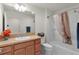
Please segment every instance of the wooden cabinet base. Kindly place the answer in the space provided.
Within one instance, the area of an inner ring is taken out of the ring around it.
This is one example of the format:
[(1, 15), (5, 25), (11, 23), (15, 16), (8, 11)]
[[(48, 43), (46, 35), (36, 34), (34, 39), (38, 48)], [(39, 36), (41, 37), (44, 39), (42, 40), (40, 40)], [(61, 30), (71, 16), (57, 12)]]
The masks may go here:
[[(41, 49), (40, 45), (41, 47), (40, 42), (41, 44), (40, 39), (34, 39), (36, 40), (32, 40), (24, 42), (19, 43), (6, 46), (2, 47), (0, 47), (0, 54), (3, 55), (40, 55), (40, 50), (41, 52), (40, 48)], [(37, 51), (38, 51), (38, 52), (37, 53)]]

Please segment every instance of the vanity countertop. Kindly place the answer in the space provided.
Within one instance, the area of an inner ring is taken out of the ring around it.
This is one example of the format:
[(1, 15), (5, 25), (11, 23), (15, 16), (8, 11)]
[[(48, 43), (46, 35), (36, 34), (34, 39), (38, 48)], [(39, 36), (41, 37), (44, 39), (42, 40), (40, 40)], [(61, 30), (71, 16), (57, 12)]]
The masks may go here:
[(9, 38), (9, 39), (5, 41), (1, 41), (0, 43), (0, 47), (7, 46), (8, 45), (15, 44), (27, 41), (34, 40), (42, 38), (36, 35), (30, 35), (30, 36), (18, 37), (13, 38)]

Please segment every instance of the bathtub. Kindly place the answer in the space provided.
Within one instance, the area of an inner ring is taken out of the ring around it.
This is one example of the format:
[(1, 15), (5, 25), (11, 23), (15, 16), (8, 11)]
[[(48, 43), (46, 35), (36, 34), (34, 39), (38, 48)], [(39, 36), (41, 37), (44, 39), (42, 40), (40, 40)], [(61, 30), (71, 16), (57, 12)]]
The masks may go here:
[(63, 42), (64, 38), (57, 32), (55, 32), (56, 39), (55, 37), (54, 41), (52, 38), (53, 41), (49, 43), (53, 46), (52, 52), (51, 50), (53, 56), (54, 55), (79, 55), (79, 49), (77, 49), (75, 43), (76, 45), (76, 41), (73, 41), (73, 38), (72, 40), (73, 42), (72, 43), (74, 44), (70, 45)]
[[(51, 43), (47, 43), (50, 44), (52, 46), (52, 49), (50, 48), (49, 49), (44, 47), (43, 48), (44, 49), (43, 52), (45, 52), (45, 55), (79, 55), (79, 49), (75, 48), (73, 45), (66, 44), (62, 42), (57, 42), (57, 41), (56, 42), (52, 42), (52, 44)], [(47, 51), (50, 50), (50, 52)], [(46, 51), (44, 51), (45, 49)], [(51, 53), (50, 53), (51, 52)]]
[(52, 52), (51, 50), (52, 54), (53, 55), (79, 55), (79, 49), (73, 47), (73, 45), (69, 45), (62, 42), (56, 42), (58, 41), (54, 42), (51, 44), (53, 47)]

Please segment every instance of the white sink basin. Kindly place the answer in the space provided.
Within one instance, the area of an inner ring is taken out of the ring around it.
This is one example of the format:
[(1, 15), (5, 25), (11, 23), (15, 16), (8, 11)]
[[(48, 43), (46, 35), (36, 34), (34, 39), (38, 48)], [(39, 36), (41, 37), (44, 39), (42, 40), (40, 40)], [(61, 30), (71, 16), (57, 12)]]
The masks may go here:
[(16, 40), (29, 40), (31, 38), (29, 37), (17, 37)]

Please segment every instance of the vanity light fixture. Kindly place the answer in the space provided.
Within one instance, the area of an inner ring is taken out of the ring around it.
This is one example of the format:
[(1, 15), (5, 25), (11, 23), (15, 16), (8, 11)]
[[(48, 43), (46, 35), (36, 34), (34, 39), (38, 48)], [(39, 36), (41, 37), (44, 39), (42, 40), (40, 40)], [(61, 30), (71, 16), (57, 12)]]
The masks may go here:
[(34, 12), (30, 10), (25, 6), (21, 4), (22, 5), (18, 4), (14, 4), (14, 6), (13, 6), (17, 11), (21, 12), (25, 12), (26, 11), (31, 12), (31, 14), (36, 14)]

